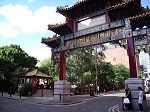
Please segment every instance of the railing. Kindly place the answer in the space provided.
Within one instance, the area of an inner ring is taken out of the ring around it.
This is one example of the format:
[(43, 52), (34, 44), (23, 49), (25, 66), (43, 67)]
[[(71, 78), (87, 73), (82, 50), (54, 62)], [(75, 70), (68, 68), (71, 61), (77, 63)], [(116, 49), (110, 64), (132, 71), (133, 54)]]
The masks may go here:
[(31, 95), (33, 95), (36, 91), (38, 89), (38, 85), (37, 84), (33, 84), (32, 89), (32, 91)]

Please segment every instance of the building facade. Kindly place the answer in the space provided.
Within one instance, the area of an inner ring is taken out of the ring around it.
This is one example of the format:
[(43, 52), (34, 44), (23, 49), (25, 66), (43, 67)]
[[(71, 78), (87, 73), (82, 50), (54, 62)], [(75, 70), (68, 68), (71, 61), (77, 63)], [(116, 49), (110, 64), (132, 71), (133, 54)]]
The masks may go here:
[(119, 47), (112, 47), (103, 51), (105, 55), (106, 58), (105, 59), (106, 62), (111, 62), (112, 65), (118, 64), (122, 64), (126, 66), (128, 69), (129, 67), (129, 60), (127, 52), (127, 50), (123, 48)]

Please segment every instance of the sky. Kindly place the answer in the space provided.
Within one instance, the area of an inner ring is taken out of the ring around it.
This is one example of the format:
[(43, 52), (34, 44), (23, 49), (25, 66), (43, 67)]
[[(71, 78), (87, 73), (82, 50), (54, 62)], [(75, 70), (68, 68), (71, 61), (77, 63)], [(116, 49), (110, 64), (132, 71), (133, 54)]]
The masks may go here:
[[(65, 19), (61, 14), (57, 13), (56, 12), (56, 8), (57, 6), (61, 6), (70, 5), (77, 0), (0, 0), (0, 47), (7, 45), (13, 44), (20, 45), (21, 48), (31, 56), (33, 56), (39, 60), (41, 61), (47, 58), (51, 58), (51, 49), (44, 44), (41, 43), (41, 42), (42, 37), (51, 37), (55, 34), (54, 33), (48, 30), (48, 26), (46, 25), (50, 24), (61, 23), (65, 21)], [(150, 8), (150, 0), (141, 0), (142, 2), (142, 6), (146, 7), (148, 5)]]

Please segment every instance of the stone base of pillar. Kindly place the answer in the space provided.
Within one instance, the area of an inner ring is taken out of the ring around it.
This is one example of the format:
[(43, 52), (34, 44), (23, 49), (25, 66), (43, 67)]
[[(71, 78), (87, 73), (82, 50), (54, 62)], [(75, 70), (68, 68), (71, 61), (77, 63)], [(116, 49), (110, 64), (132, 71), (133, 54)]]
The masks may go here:
[(54, 100), (57, 102), (70, 102), (70, 82), (68, 82), (65, 80), (60, 80), (54, 83)]
[[(126, 80), (125, 79), (125, 84), (129, 84), (128, 85), (131, 90), (132, 100), (131, 98), (132, 108), (134, 110), (139, 110), (138, 101), (138, 93), (137, 95), (138, 89), (136, 88), (141, 87), (142, 87), (143, 91), (144, 89), (144, 80), (143, 80), (139, 78), (130, 78)], [(147, 103), (145, 99), (143, 102), (143, 107), (145, 111), (147, 107)], [(145, 90), (144, 93), (145, 95)]]

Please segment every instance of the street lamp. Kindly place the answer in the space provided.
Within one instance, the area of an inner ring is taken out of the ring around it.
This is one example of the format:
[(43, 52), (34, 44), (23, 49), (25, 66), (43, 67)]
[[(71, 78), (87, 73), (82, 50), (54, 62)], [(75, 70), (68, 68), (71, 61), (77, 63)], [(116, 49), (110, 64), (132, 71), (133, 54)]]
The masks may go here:
[(97, 64), (97, 47), (96, 45), (95, 54), (96, 58), (95, 56), (96, 61), (95, 65), (96, 73), (96, 92), (98, 95), (97, 86), (97, 82), (98, 78), (97, 73), (98, 75)]
[[(121, 64), (122, 64), (122, 57), (120, 57), (118, 58), (118, 55), (117, 58), (115, 57), (113, 58), (114, 63), (117, 60), (121, 61)], [(120, 62), (118, 62), (119, 64)], [(119, 58), (121, 58), (119, 59)]]

